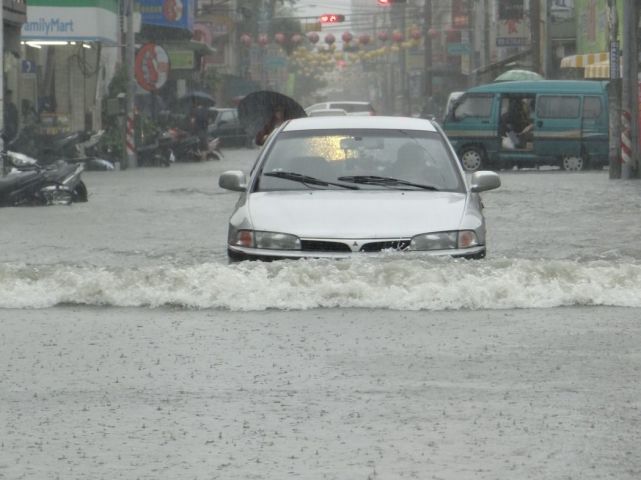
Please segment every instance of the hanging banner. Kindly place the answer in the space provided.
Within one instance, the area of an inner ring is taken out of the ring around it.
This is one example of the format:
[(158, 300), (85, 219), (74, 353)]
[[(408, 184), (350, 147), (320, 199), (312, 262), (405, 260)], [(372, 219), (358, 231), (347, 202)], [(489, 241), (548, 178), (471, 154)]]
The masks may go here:
[(137, 8), (141, 15), (141, 20), (143, 24), (182, 29), (193, 31), (194, 25), (195, 0), (136, 0)]

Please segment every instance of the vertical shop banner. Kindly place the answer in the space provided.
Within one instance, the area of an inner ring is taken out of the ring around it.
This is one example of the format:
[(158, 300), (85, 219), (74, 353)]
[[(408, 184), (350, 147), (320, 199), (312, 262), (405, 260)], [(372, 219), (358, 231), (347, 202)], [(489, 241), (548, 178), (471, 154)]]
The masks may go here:
[(529, 45), (530, 31), (529, 22), (526, 22), (524, 16), (524, 0), (499, 0), (497, 31), (496, 43), (497, 47), (515, 47)]
[(452, 0), (451, 13), (452, 11), (452, 18), (451, 22), (453, 27), (458, 29), (463, 28), (469, 27), (469, 8), (467, 0)]
[[(574, 3), (576, 15), (577, 29), (577, 53), (579, 54), (608, 51), (609, 43), (609, 26), (607, 0), (575, 0)], [(623, 1), (616, 1), (620, 35), (622, 34), (623, 16)]]
[(183, 29), (193, 31), (194, 27), (195, 0), (136, 0), (137, 8), (141, 15), (141, 20), (143, 24)]
[(499, 21), (509, 20), (515, 20), (522, 21), (524, 16), (524, 0), (499, 0), (498, 11)]

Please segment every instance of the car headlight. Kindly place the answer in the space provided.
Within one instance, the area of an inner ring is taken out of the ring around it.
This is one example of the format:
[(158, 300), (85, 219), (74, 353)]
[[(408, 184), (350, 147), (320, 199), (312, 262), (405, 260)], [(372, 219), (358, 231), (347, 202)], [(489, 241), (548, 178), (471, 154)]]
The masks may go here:
[(300, 239), (296, 236), (284, 233), (246, 230), (230, 230), (230, 244), (243, 247), (264, 249), (283, 250), (301, 250), (301, 245)]
[(439, 232), (431, 233), (427, 233), (414, 236), (411, 240), (410, 246), (410, 250), (417, 251), (440, 250), (470, 248), (478, 245), (478, 239), (474, 231), (470, 230), (462, 231)]

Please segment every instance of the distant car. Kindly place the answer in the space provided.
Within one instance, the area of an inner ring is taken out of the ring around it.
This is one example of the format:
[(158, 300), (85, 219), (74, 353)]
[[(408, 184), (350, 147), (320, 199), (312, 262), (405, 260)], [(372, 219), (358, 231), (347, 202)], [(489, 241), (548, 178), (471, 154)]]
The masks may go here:
[(324, 109), (312, 110), (307, 113), (309, 117), (322, 116), (344, 116), (348, 113), (343, 109), (339, 109), (335, 108), (333, 109)]
[(262, 150), (249, 177), (240, 171), (227, 171), (220, 176), (219, 185), (223, 188), (244, 193), (231, 215), (228, 231), (227, 249), (230, 260), (260, 259), (264, 260), (313, 257), (338, 258), (392, 251), (412, 255), (442, 255), (480, 259), (486, 255), (485, 224), (479, 192), (496, 188), (501, 184), (495, 172), (474, 172), (468, 185), (461, 166), (446, 136), (438, 124), (425, 119), (380, 116), (366, 117), (337, 116), (294, 119), (283, 124), (269, 139)]
[(341, 109), (345, 111), (347, 115), (360, 116), (367, 116), (376, 114), (375, 110), (370, 102), (358, 101), (333, 101), (329, 102), (318, 103), (310, 106), (304, 109), (309, 116), (311, 112), (316, 112), (320, 110), (328, 110)]
[(240, 123), (238, 117), (238, 113), (236, 108), (223, 108), (209, 107), (210, 121), (208, 131), (210, 137), (219, 138), (221, 147), (226, 147), (235, 146), (242, 147), (251, 145), (251, 141), (245, 129)]

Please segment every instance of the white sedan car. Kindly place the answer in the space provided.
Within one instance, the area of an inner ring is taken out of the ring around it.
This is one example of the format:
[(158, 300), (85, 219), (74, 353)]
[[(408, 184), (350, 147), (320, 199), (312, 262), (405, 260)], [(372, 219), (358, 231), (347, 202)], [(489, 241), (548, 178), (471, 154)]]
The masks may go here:
[(500, 180), (496, 172), (476, 171), (468, 183), (456, 155), (443, 132), (437, 124), (425, 119), (394, 117), (337, 117), (297, 118), (285, 123), (268, 139), (251, 172), (229, 171), (222, 174), (218, 182), (222, 188), (243, 192), (230, 218), (227, 249), (230, 260), (320, 257), (345, 257), (395, 251), (407, 254), (443, 255), (481, 259), (486, 253), (485, 224), (479, 192), (500, 187)]

